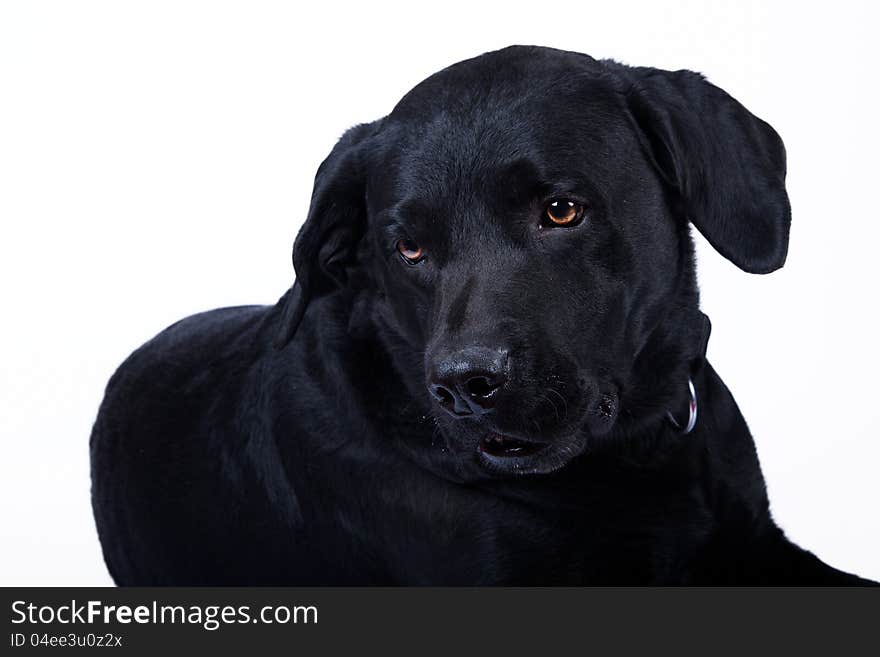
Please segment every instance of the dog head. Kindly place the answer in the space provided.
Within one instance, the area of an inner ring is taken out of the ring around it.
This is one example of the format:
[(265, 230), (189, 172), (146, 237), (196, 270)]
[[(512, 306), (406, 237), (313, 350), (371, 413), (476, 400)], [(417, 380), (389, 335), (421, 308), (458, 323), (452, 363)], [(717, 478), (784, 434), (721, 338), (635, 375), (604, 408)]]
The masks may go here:
[(297, 282), (285, 301), (281, 344), (290, 340), (310, 300), (332, 293), (347, 295), (383, 343), (400, 381), (400, 394), (429, 406), (452, 451), (497, 473), (546, 473), (560, 468), (589, 445), (658, 421), (686, 384), (689, 367), (705, 339), (705, 325), (698, 306), (689, 224), (695, 225), (719, 253), (747, 272), (766, 273), (783, 266), (791, 215), (785, 188), (785, 152), (778, 134), (730, 96), (695, 73), (631, 67), (574, 53), (531, 47), (513, 47), (462, 62), (428, 78), (406, 95), (386, 118), (348, 131), (318, 170), (310, 213), (293, 247)]

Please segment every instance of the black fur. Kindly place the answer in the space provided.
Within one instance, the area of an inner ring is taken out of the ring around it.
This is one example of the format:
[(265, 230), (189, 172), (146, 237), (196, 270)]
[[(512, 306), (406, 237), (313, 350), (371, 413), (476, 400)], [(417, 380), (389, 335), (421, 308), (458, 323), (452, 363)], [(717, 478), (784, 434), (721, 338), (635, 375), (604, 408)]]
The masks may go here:
[[(513, 47), (454, 65), (419, 84), (383, 119), (348, 130), (318, 171), (310, 213), (293, 247), (297, 282), (275, 307), (225, 308), (183, 319), (137, 350), (112, 377), (91, 438), (94, 510), (108, 568), (118, 584), (756, 584), (851, 584), (865, 581), (836, 570), (788, 541), (773, 521), (753, 441), (728, 389), (704, 358), (709, 323), (699, 310), (690, 223), (697, 227), (720, 253), (748, 272), (768, 273), (785, 263), (790, 220), (783, 144), (772, 128), (696, 73), (637, 68), (545, 48)], [(476, 353), (507, 377), (486, 412), (453, 419), (427, 388), (443, 365)], [(585, 220), (571, 228), (540, 226), (546, 203), (562, 196), (586, 205)], [(536, 455), (506, 459), (487, 456), (485, 438), (496, 434), (547, 444)], [(666, 416), (685, 422), (691, 376), (700, 401), (697, 428), (685, 436)], [(427, 255), (419, 264), (407, 264), (395, 249), (400, 238), (419, 244)]]

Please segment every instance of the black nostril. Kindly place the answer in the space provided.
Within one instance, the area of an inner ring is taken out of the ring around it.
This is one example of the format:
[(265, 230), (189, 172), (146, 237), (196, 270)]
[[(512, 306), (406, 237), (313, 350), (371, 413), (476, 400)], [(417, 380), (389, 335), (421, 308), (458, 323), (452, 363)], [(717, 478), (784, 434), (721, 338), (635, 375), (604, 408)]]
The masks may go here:
[(439, 384), (433, 384), (430, 388), (431, 392), (437, 401), (439, 405), (452, 415), (458, 417), (464, 416), (473, 414), (471, 408), (451, 389)]
[(475, 377), (468, 380), (465, 385), (467, 393), (472, 397), (476, 398), (485, 399), (492, 395), (500, 386), (500, 384), (492, 381), (487, 377), (483, 376)]
[(436, 385), (432, 387), (432, 392), (439, 403), (443, 405), (454, 405), (454, 396), (452, 392), (443, 386)]

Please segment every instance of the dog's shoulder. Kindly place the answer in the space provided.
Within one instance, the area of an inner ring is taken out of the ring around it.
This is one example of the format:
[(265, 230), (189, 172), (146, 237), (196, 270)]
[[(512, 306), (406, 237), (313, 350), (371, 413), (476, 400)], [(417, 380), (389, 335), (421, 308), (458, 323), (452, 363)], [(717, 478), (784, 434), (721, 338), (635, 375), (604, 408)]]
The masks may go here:
[(105, 394), (105, 405), (115, 398), (124, 398), (128, 404), (138, 401), (163, 400), (166, 404), (170, 396), (193, 396), (208, 386), (218, 391), (222, 381), (234, 373), (240, 372), (254, 362), (260, 349), (264, 348), (260, 330), (268, 308), (261, 306), (240, 306), (207, 311), (184, 318), (168, 327), (134, 351), (118, 368), (108, 382)]

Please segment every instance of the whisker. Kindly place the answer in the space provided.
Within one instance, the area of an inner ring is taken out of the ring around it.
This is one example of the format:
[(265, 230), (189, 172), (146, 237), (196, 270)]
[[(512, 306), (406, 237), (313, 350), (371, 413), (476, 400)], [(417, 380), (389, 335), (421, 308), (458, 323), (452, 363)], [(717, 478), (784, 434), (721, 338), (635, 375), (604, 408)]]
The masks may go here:
[(563, 407), (563, 412), (561, 421), (565, 420), (567, 416), (567, 401), (563, 395), (556, 390), (551, 387), (547, 387), (547, 391), (552, 393), (556, 395), (562, 401)]
[(543, 392), (540, 399), (549, 403), (553, 409), (557, 422), (560, 420), (559, 413), (558, 409), (556, 405), (550, 397)]

